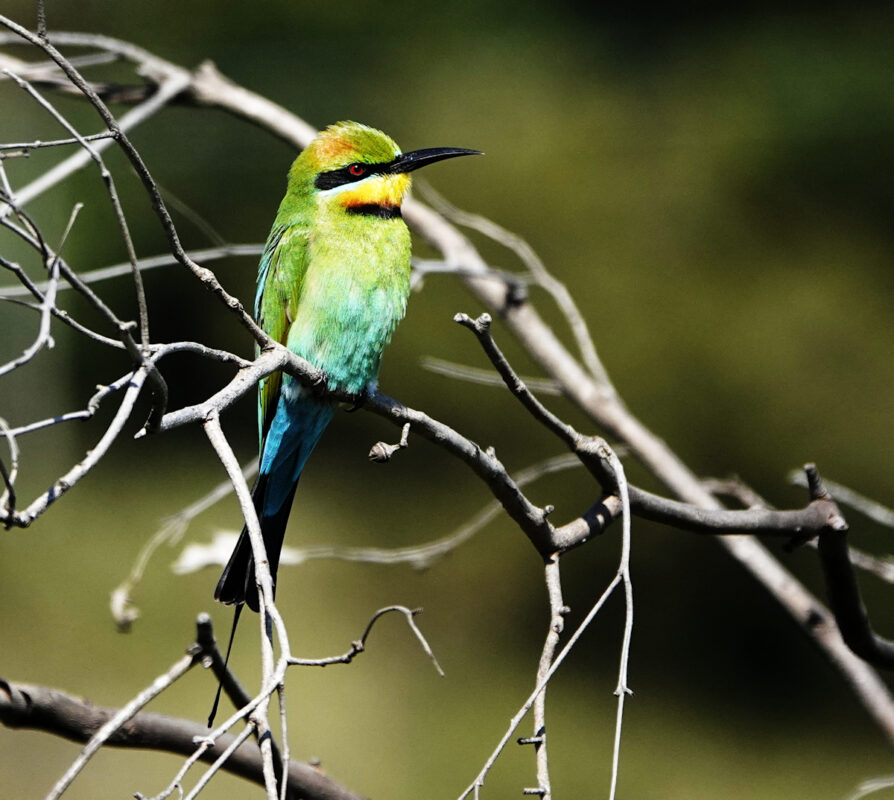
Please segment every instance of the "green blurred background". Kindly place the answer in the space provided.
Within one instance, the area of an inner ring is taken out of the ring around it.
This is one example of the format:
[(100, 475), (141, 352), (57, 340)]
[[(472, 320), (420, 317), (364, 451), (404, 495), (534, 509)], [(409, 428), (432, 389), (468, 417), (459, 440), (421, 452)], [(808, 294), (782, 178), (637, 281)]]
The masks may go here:
[[(635, 4), (622, 11), (581, 3), (221, 2), (120, 4), (106, 2), (48, 3), (50, 28), (95, 31), (133, 41), (185, 67), (211, 58), (226, 75), (320, 125), (349, 117), (386, 129), (406, 148), (453, 145), (481, 148), (488, 157), (433, 168), (425, 177), (454, 202), (526, 237), (583, 308), (604, 361), (630, 407), (701, 475), (738, 474), (777, 505), (801, 505), (805, 493), (787, 486), (786, 471), (814, 459), (825, 474), (889, 504), (894, 396), (891, 176), (894, 163), (894, 12), (889, 5), (851, 4), (814, 9), (754, 1), (723, 12), (705, 3), (672, 12)], [(425, 606), (420, 622), (447, 673), (439, 679), (399, 619), (384, 620), (353, 667), (292, 673), (288, 691), (294, 757), (318, 757), (333, 776), (371, 798), (453, 798), (470, 782), (531, 687), (547, 618), (540, 563), (519, 531), (502, 519), (430, 571), (318, 562), (283, 570), (279, 598), (296, 652), (311, 657), (341, 652), (382, 604)], [(762, 590), (708, 540), (636, 522), (633, 552), (636, 611), (620, 788), (626, 798), (841, 798), (860, 780), (891, 770), (890, 750), (844, 684)], [(179, 550), (160, 551), (136, 597), (143, 614), (130, 635), (115, 633), (107, 598), (161, 518), (193, 501), (224, 476), (200, 431), (183, 430), (137, 443), (125, 436), (98, 469), (29, 530), (7, 532), (0, 541), (0, 673), (4, 678), (58, 686), (106, 705), (120, 705), (167, 667), (191, 640), (196, 613), (211, 611), (222, 636), (231, 617), (210, 598), (217, 570), (176, 578), (168, 568)], [(489, 495), (467, 469), (418, 439), (387, 468), (367, 464), (368, 446), (397, 433), (376, 416), (339, 414), (302, 481), (290, 538), (304, 544), (409, 545), (446, 535), (486, 503)], [(212, 110), (171, 108), (132, 134), (156, 180), (234, 243), (264, 240), (294, 151), (266, 133)], [(387, 353), (381, 388), (491, 446), (514, 470), (561, 451), (503, 391), (454, 383), (419, 367), (426, 355), (486, 366), (472, 337), (450, 321), (454, 312), (484, 310), (451, 276), (430, 276)], [(600, 797), (607, 793), (622, 608), (617, 598), (594, 625), (551, 686), (548, 715), (556, 797)], [(0, 383), (0, 413), (14, 425), (83, 406), (94, 385), (120, 376), (127, 362), (57, 329), (57, 347)], [(154, 339), (193, 338), (249, 354), (250, 340), (187, 274), (174, 268), (147, 274)], [(89, 170), (29, 207), (51, 241), (58, 240), (74, 201), (87, 203), (65, 249), (71, 264), (84, 271), (125, 257), (96, 174)], [(42, 797), (78, 750), (41, 733), (0, 732), (3, 797)], [(112, 404), (95, 419), (23, 438), (20, 495), (29, 501), (98, 440)], [(169, 755), (102, 753), (67, 795), (74, 799), (160, 792), (180, 763)], [(574, 625), (615, 571), (619, 543), (615, 532), (564, 559), (564, 586)], [(0, 140), (59, 136), (53, 122), (9, 82), (0, 84)], [(227, 378), (229, 371), (186, 356), (164, 363), (174, 405), (196, 401)], [(141, 256), (163, 252), (164, 240), (122, 158), (110, 154)], [(541, 480), (530, 494), (568, 520), (593, 501), (593, 482), (573, 471)], [(152, 708), (202, 720), (215, 688), (208, 674), (196, 671)], [(534, 782), (531, 753), (515, 747), (500, 759), (483, 797), (512, 797)], [(0, 303), (0, 361), (30, 342), (36, 317)], [(251, 458), (255, 440), (253, 402), (247, 398), (223, 420), (243, 459)], [(239, 522), (231, 499), (196, 520), (186, 539), (201, 542)], [(250, 303), (255, 261), (232, 259), (215, 267), (226, 288)], [(241, 633), (232, 662), (249, 687), (258, 681), (254, 618)], [(875, 626), (891, 631), (890, 589), (867, 577), (864, 584)], [(789, 556), (770, 543), (788, 567), (821, 592), (815, 553), (806, 547)], [(5, 163), (17, 187), (59, 159), (57, 151)], [(851, 513), (854, 544), (885, 553), (889, 534)], [(85, 131), (100, 129), (94, 114), (77, 100), (58, 99), (58, 106)], [(222, 776), (206, 797), (258, 797), (261, 790)], [(125, 281), (104, 288), (121, 315), (134, 316), (132, 292)], [(209, 239), (183, 216), (175, 218), (187, 246), (206, 246)], [(522, 372), (535, 370), (499, 325), (496, 334)], [(6, 0), (4, 13), (33, 26), (31, 3)], [(570, 404), (550, 398), (550, 406), (587, 431), (592, 428)], [(482, 241), (493, 264), (518, 270), (512, 255)], [(548, 297), (535, 291), (538, 308), (569, 338)], [(78, 299), (65, 295), (69, 309), (95, 319)], [(26, 258), (6, 234), (2, 252)], [(654, 489), (649, 477), (630, 464), (632, 478)]]

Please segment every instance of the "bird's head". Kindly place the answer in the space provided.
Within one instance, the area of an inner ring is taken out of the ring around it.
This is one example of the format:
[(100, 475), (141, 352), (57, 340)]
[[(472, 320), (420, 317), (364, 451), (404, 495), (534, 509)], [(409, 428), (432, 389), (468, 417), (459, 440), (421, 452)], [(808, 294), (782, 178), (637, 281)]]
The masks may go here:
[(379, 130), (354, 122), (339, 122), (321, 131), (295, 161), (290, 172), (290, 188), (299, 193), (312, 192), (320, 202), (336, 203), (346, 210), (382, 216), (396, 216), (410, 185), (410, 172), (428, 164), (445, 159), (465, 155), (482, 154), (478, 151), (455, 147), (432, 148), (403, 153), (391, 138)]

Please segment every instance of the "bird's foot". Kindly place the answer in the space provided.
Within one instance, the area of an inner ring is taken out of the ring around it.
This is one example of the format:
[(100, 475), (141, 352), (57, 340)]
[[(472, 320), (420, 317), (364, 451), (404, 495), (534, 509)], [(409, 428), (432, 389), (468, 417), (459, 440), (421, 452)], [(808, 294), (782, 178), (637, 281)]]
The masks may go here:
[(370, 388), (367, 388), (352, 396), (351, 404), (347, 411), (349, 413), (355, 412), (363, 407), (367, 402), (371, 394)]

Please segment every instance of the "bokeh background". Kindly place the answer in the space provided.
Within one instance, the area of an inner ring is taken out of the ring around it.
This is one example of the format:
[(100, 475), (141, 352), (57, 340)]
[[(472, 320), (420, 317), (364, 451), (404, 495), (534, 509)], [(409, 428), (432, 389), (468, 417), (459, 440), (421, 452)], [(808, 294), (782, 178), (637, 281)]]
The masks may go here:
[[(583, 308), (603, 359), (629, 406), (701, 475), (737, 474), (777, 505), (801, 505), (805, 493), (787, 485), (787, 471), (813, 459), (826, 475), (891, 504), (894, 327), (891, 216), (894, 157), (894, 13), (888, 5), (740, 3), (734, 11), (696, 3), (674, 12), (636, 4), (609, 9), (588, 3), (228, 2), (123, 4), (100, 1), (48, 5), (50, 28), (99, 32), (135, 42), (185, 67), (211, 58), (226, 75), (320, 125), (348, 117), (386, 129), (406, 148), (454, 144), (483, 149), (488, 157), (433, 167), (426, 176), (447, 198), (526, 237)], [(377, 607), (395, 602), (426, 608), (420, 622), (447, 673), (441, 680), (398, 618), (383, 621), (354, 666), (291, 674), (288, 691), (293, 756), (318, 759), (333, 776), (371, 798), (453, 798), (471, 781), (530, 688), (548, 618), (539, 561), (520, 532), (502, 518), (427, 572), (319, 561), (282, 571), (279, 598), (296, 652), (313, 657), (342, 651)], [(636, 611), (620, 788), (626, 798), (841, 798), (861, 780), (891, 770), (891, 750), (840, 679), (769, 598), (711, 540), (636, 522), (633, 552)], [(129, 635), (115, 633), (107, 599), (161, 519), (196, 499), (224, 476), (200, 431), (184, 430), (135, 443), (125, 436), (96, 471), (30, 529), (0, 538), (0, 675), (58, 687), (118, 706), (174, 661), (191, 640), (196, 613), (210, 610), (222, 636), (231, 614), (211, 601), (216, 569), (178, 578), (169, 568), (180, 548), (157, 554), (136, 596), (143, 615)], [(339, 414), (303, 478), (289, 537), (306, 544), (409, 545), (448, 534), (490, 499), (467, 469), (418, 439), (387, 468), (367, 464), (368, 446), (397, 434), (376, 416)], [(132, 135), (158, 182), (233, 243), (264, 240), (294, 151), (270, 135), (213, 110), (171, 107)], [(454, 312), (483, 310), (453, 277), (430, 276), (384, 360), (381, 387), (497, 450), (514, 470), (562, 451), (503, 391), (452, 382), (419, 367), (426, 355), (485, 367), (473, 337), (450, 322)], [(608, 790), (622, 606), (616, 598), (590, 630), (550, 688), (550, 745), (556, 797), (600, 797)], [(121, 375), (125, 360), (57, 330), (57, 347), (0, 383), (0, 413), (14, 425), (83, 406), (94, 385)], [(250, 340), (188, 275), (173, 267), (146, 275), (155, 339), (193, 338), (248, 354)], [(87, 203), (64, 252), (82, 270), (120, 261), (124, 255), (95, 172), (84, 172), (29, 208), (51, 239), (60, 236), (73, 203)], [(41, 733), (0, 731), (0, 774), (5, 798), (42, 797), (78, 750)], [(160, 792), (180, 763), (172, 755), (102, 752), (68, 794), (73, 799)], [(29, 501), (97, 441), (112, 406), (92, 420), (24, 438), (20, 495)], [(615, 531), (564, 559), (564, 586), (575, 623), (615, 571), (619, 544)], [(17, 88), (0, 83), (0, 140), (51, 138), (60, 132)], [(174, 405), (195, 401), (225, 380), (229, 371), (185, 356), (165, 363)], [(530, 493), (566, 520), (590, 505), (595, 488), (585, 475), (573, 472), (541, 480)], [(140, 255), (163, 252), (164, 240), (122, 158), (111, 154)], [(152, 706), (157, 710), (202, 720), (215, 690), (209, 674), (197, 671)], [(515, 747), (498, 762), (483, 797), (515, 796), (534, 781), (531, 753)], [(0, 354), (5, 362), (30, 340), (36, 317), (1, 304)], [(226, 414), (225, 426), (246, 461), (254, 452), (254, 405), (249, 398)], [(208, 542), (216, 530), (238, 528), (238, 510), (228, 499), (195, 521), (186, 541)], [(253, 259), (231, 259), (215, 267), (226, 288), (250, 303), (256, 269)], [(258, 679), (253, 624), (244, 624), (232, 662), (249, 687)], [(863, 582), (876, 628), (891, 631), (891, 589), (868, 577)], [(13, 185), (22, 185), (61, 156), (47, 150), (6, 164)], [(853, 543), (877, 552), (890, 550), (889, 534), (851, 513)], [(788, 556), (770, 543), (788, 567), (821, 593), (815, 553), (806, 547)], [(260, 789), (223, 776), (205, 794), (210, 798), (258, 798)], [(86, 132), (100, 127), (80, 101), (59, 99), (59, 107)], [(125, 281), (104, 288), (121, 315), (134, 315), (132, 292)], [(175, 219), (188, 246), (209, 245), (208, 236), (180, 213)], [(33, 26), (32, 4), (6, 0), (3, 13)], [(499, 326), (496, 333), (522, 373), (534, 369)], [(587, 431), (591, 427), (571, 405), (553, 397), (550, 406)], [(493, 264), (518, 270), (513, 255), (481, 241)], [(547, 296), (534, 299), (567, 340), (567, 331)], [(3, 253), (26, 258), (6, 234)], [(655, 486), (633, 463), (633, 480)], [(75, 297), (70, 309), (91, 316)]]

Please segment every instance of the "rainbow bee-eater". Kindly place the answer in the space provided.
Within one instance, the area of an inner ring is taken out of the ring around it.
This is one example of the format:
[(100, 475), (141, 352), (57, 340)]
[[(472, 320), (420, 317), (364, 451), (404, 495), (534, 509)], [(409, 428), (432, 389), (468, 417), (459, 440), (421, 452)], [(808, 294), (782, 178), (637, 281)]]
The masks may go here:
[[(475, 150), (447, 147), (402, 152), (391, 138), (375, 129), (353, 122), (340, 122), (322, 131), (295, 160), (288, 174), (288, 186), (260, 259), (254, 312), (259, 325), (272, 338), (323, 371), (329, 388), (361, 397), (375, 386), (383, 350), (405, 312), (410, 286), (410, 235), (399, 210), (410, 186), (410, 171), (443, 159), (479, 153)], [(335, 411), (335, 403), (314, 393), (290, 376), (277, 372), (260, 381), (258, 399), (260, 466), (253, 496), (274, 584), (289, 513), (299, 478), (306, 462)], [(256, 612), (259, 606), (252, 549), (245, 527), (216, 587), (215, 598), (227, 604), (246, 604)]]

